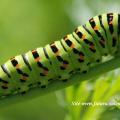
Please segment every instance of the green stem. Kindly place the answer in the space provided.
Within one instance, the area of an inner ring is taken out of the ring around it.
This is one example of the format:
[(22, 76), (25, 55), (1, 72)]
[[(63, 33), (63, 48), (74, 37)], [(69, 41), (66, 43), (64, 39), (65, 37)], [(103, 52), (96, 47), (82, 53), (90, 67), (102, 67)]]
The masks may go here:
[(36, 88), (33, 89), (29, 91), (24, 95), (19, 95), (9, 96), (0, 100), (0, 108), (17, 103), (27, 100), (28, 100), (38, 97), (47, 93), (53, 92), (57, 90), (65, 88), (71, 85), (79, 83), (85, 80), (88, 80), (92, 78), (100, 75), (107, 72), (117, 68), (120, 67), (120, 57), (117, 57), (115, 58), (104, 63), (103, 63), (91, 68), (90, 69), (87, 74), (77, 73), (72, 76), (66, 83), (61, 81), (56, 81), (50, 84), (46, 89)]

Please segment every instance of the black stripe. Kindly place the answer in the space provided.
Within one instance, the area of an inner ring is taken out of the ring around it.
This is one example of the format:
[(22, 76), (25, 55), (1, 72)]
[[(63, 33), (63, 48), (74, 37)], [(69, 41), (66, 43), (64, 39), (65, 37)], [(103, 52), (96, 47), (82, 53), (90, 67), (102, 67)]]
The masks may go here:
[(75, 48), (73, 48), (73, 52), (76, 54), (79, 54), (79, 51)]
[(100, 15), (98, 16), (100, 23), (100, 24), (103, 29), (105, 33), (107, 39), (107, 34), (103, 24), (102, 21), (102, 15)]
[(18, 64), (17, 60), (13, 59), (12, 61), (11, 59), (11, 62), (14, 67)]
[(78, 32), (74, 32), (79, 36), (77, 37), (82, 38), (83, 34), (79, 31)]
[(66, 44), (70, 47), (72, 44), (72, 43), (68, 38), (66, 41), (65, 39)]
[(88, 34), (93, 38), (93, 37), (89, 30), (84, 26), (82, 26), (87, 33)]
[(35, 52), (32, 52), (33, 56), (35, 59), (39, 57), (39, 55), (37, 51), (33, 51)]
[(54, 45), (50, 45), (51, 48), (54, 53), (58, 52), (58, 48)]
[[(102, 47), (105, 48), (105, 44), (104, 43), (103, 44), (104, 40), (102, 37), (101, 40), (99, 42)], [(102, 41), (103, 41), (103, 42), (102, 43)]]
[(84, 39), (84, 42), (89, 45), (93, 45), (95, 44), (91, 41), (87, 39)]
[(49, 69), (47, 67), (43, 66), (43, 69), (47, 71), (49, 71)]
[(96, 25), (95, 21), (93, 20), (95, 19), (91, 19), (94, 21), (91, 22), (90, 20), (89, 22), (91, 26), (98, 36), (98, 37), (102, 37), (102, 36), (99, 32), (98, 30), (94, 30), (94, 28)]
[(110, 32), (112, 35), (114, 31), (113, 24), (109, 24), (109, 22), (113, 21), (113, 13), (108, 13), (107, 15), (107, 19), (109, 27)]
[(65, 64), (69, 64), (69, 62), (65, 60), (63, 60), (64, 65)]
[(92, 17), (89, 21), (89, 23), (92, 24), (90, 25), (94, 27), (95, 25), (94, 19)]
[[(34, 58), (35, 58), (35, 59), (39, 57), (39, 55), (37, 51), (33, 51), (32, 53)], [(39, 67), (44, 69), (44, 67), (42, 63), (38, 61), (37, 60), (37, 64)]]
[(101, 40), (99, 42), (102, 47), (105, 48), (105, 44), (104, 44), (101, 42), (106, 40), (104, 38), (98, 30), (94, 30), (94, 28), (96, 25), (95, 21), (94, 20), (93, 18), (91, 23), (91, 21), (89, 21), (89, 22), (91, 26), (97, 35), (97, 36), (101, 38)]
[(22, 76), (29, 77), (29, 75), (25, 73), (22, 74), (24, 75)]
[(1, 86), (3, 90), (4, 89), (8, 89), (9, 88), (5, 86)]
[(92, 35), (88, 29), (87, 30), (86, 25), (83, 25), (83, 28), (91, 35)]
[(11, 78), (11, 75), (10, 75), (8, 70), (7, 69), (4, 64), (2, 65), (1, 66), (2, 70), (6, 73), (9, 78)]
[(45, 47), (44, 49), (43, 47), (43, 51), (47, 59), (49, 59), (50, 64), (52, 64), (52, 62), (51, 62), (47, 52)]
[(60, 41), (61, 45), (66, 52), (67, 52), (67, 51), (62, 42), (63, 41)]
[(73, 38), (77, 41), (77, 43), (81, 44), (79, 40), (77, 40), (77, 38), (73, 35), (75, 34), (72, 34)]
[(58, 61), (62, 62), (63, 60), (61, 56), (57, 56)]
[(118, 14), (118, 34), (120, 34), (120, 14)]
[[(84, 41), (85, 43), (90, 45), (94, 45), (94, 43), (88, 39), (84, 39)], [(93, 36), (90, 34), (89, 33), (83, 26), (84, 29), (87, 33), (88, 34), (93, 38), (91, 39), (94, 39)], [(95, 41), (96, 40), (94, 40), (94, 41)]]
[(42, 68), (43, 68), (43, 66), (41, 62), (37, 62), (37, 65)]
[(32, 69), (27, 59), (25, 54), (22, 54), (22, 57), (24, 62), (28, 67), (31, 72), (32, 70)]
[(47, 59), (48, 58), (49, 60), (49, 57), (47, 53), (46, 48), (43, 48), (44, 53)]
[(16, 69), (18, 73), (23, 75), (24, 74), (22, 70), (18, 69)]
[(112, 47), (115, 47), (117, 42), (116, 38), (114, 37), (113, 36), (112, 43)]

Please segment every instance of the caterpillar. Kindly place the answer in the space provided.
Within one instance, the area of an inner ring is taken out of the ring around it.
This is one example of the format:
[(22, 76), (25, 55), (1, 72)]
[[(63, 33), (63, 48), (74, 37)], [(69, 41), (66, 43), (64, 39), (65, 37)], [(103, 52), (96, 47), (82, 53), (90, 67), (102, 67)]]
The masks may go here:
[(40, 47), (36, 49), (28, 51), (27, 53), (10, 58), (9, 60), (0, 66), (0, 98), (5, 97), (10, 95), (19, 94), (24, 94), (31, 89), (36, 87), (40, 87), (44, 89), (52, 82), (56, 80), (61, 80), (63, 83), (68, 81), (71, 76), (77, 72), (79, 72), (85, 74), (89, 71), (90, 65), (94, 63), (101, 63), (102, 59), (103, 56), (110, 55), (115, 56), (119, 50), (119, 46), (120, 22), (120, 15), (116, 13), (108, 13), (106, 14), (102, 14), (94, 17), (90, 19), (85, 24), (78, 27), (73, 31), (73, 33), (67, 35), (60, 40), (58, 41), (54, 41), (53, 43), (45, 45), (44, 47)]

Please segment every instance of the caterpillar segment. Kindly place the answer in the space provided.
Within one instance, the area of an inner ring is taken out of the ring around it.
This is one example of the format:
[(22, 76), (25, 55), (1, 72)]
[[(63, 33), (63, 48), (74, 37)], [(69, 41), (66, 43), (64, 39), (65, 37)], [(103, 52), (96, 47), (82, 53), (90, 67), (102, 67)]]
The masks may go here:
[(47, 59), (47, 58), (43, 49), (44, 48), (37, 48), (37, 51), (41, 60), (40, 60), (41, 62), (40, 66), (42, 67), (42, 71), (39, 75), (43, 78), (39, 78), (44, 82), (41, 82), (42, 87), (41, 85), (42, 88), (47, 87), (48, 84), (55, 79), (54, 76), (55, 78), (55, 73), (54, 75), (55, 71), (52, 64), (51, 63), (49, 59)]
[(32, 84), (32, 73), (31, 75), (28, 68), (27, 68), (25, 63), (21, 55), (19, 55), (17, 56), (12, 58), (8, 61), (5, 63), (5, 65), (8, 70), (9, 72), (10, 70), (11, 77), (14, 82), (14, 89), (15, 89), (17, 93), (24, 93), (24, 92), (29, 90), (29, 85)]
[[(15, 84), (13, 80), (9, 74), (9, 77), (5, 71), (6, 71), (5, 65), (2, 65), (0, 68), (0, 97), (11, 95), (13, 92), (14, 94), (16, 90), (15, 89)], [(3, 66), (4, 66), (4, 67), (3, 68)]]
[(52, 63), (52, 65), (53, 65), (56, 72), (56, 78), (58, 78), (58, 79), (63, 81), (67, 81), (70, 76), (69, 72), (73, 71), (73, 66), (68, 54), (64, 49), (61, 44), (60, 41), (55, 41), (55, 42), (49, 45), (46, 45), (45, 48), (46, 52), (48, 55)]
[[(28, 52), (24, 54), (24, 57), (27, 62), (31, 68), (31, 69), (28, 67), (30, 71), (30, 75), (31, 74), (33, 78), (32, 79), (34, 80), (32, 85), (33, 87), (41, 85), (41, 80), (39, 78), (40, 76), (39, 75), (40, 69), (37, 64), (37, 62), (33, 55), (33, 51), (36, 51), (34, 50), (30, 51), (28, 51)], [(37, 60), (38, 60), (38, 59), (37, 58)], [(26, 64), (26, 66), (27, 66), (27, 65)], [(39, 77), (38, 78), (38, 76), (39, 76)]]
[(47, 60), (47, 58), (42, 47), (38, 48), (28, 52), (29, 53), (26, 53), (27, 60), (28, 60), (30, 65), (32, 68), (33, 80), (34, 80), (33, 82), (34, 86), (38, 86), (42, 88), (46, 88), (46, 87), (48, 84), (52, 79), (54, 75), (54, 71), (50, 62), (48, 58)]
[(84, 26), (84, 27), (89, 33), (90, 34), (92, 35), (98, 47), (101, 54), (102, 55), (108, 55), (109, 51), (108, 52), (108, 48), (107, 44), (108, 46), (107, 41), (108, 43), (107, 38), (105, 32), (102, 26), (101, 25), (100, 18), (97, 16), (96, 16), (92, 18), (87, 22), (86, 23)]
[(90, 63), (90, 62), (84, 49), (81, 44), (78, 43), (75, 39), (72, 34), (70, 34), (66, 36), (62, 39), (61, 38), (61, 43), (64, 47), (68, 53), (72, 62), (74, 66), (74, 71), (84, 72), (82, 73), (84, 73), (88, 71), (88, 66)]
[(106, 13), (108, 14), (103, 14), (101, 20), (102, 18), (102, 23), (105, 29), (107, 37), (107, 41), (109, 53), (110, 54), (112, 55), (113, 54), (117, 51), (118, 45), (118, 28), (117, 30), (118, 26), (117, 28), (118, 24), (118, 14), (114, 13)]
[(79, 26), (78, 29), (77, 27), (73, 33), (74, 38), (83, 46), (87, 54), (87, 55), (89, 58), (91, 62), (96, 62), (94, 61), (99, 62), (100, 62), (102, 58), (100, 52), (99, 53), (99, 48), (98, 48), (94, 39), (88, 32), (88, 30), (87, 32), (83, 26)]

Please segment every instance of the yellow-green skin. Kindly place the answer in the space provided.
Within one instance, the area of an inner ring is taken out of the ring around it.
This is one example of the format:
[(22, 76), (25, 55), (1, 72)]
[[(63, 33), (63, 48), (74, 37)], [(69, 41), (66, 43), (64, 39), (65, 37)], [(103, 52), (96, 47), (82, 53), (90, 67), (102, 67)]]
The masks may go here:
[(119, 49), (119, 37), (118, 37), (120, 33), (120, 15), (116, 13), (109, 13), (107, 14), (103, 14), (92, 18), (83, 25), (82, 25), (75, 29), (75, 31), (71, 34), (66, 35), (66, 36), (59, 41), (55, 41), (54, 43), (46, 45), (45, 47), (41, 47), (23, 54), (12, 58), (0, 67), (0, 97), (3, 97), (14, 94), (23, 94), (29, 90), (35, 87), (40, 87), (45, 89), (50, 83), (56, 81), (54, 80), (59, 80), (63, 81), (63, 85), (75, 72), (79, 72), (86, 73), (89, 69), (91, 63), (101, 62), (102, 58), (102, 56), (110, 54), (112, 55), (116, 55), (116, 53)]

